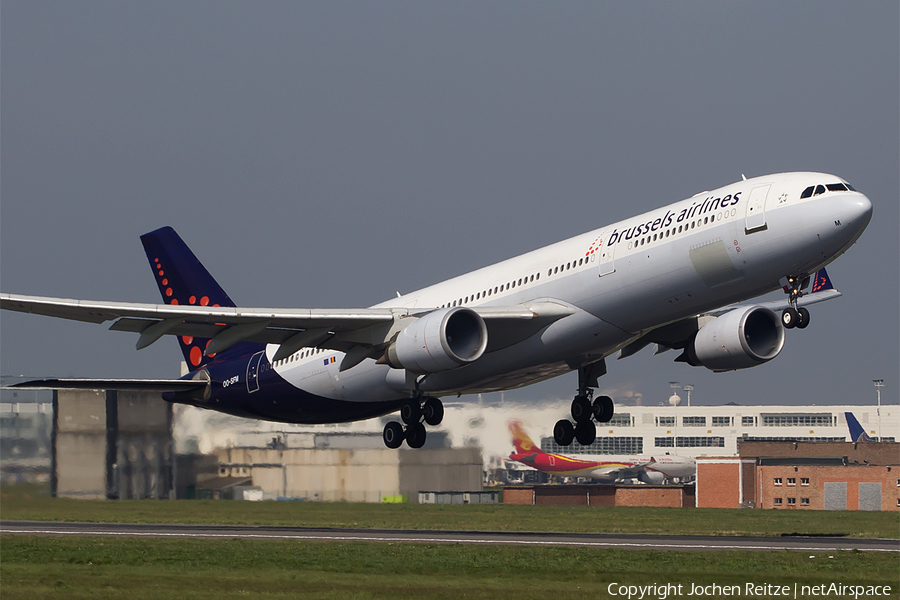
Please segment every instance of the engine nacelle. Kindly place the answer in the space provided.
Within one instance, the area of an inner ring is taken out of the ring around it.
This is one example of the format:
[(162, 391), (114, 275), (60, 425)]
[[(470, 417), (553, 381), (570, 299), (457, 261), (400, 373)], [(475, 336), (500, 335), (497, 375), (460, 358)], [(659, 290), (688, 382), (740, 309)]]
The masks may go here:
[(665, 480), (665, 475), (661, 472), (657, 471), (653, 471), (643, 470), (639, 475), (638, 480), (644, 483), (649, 484), (658, 485), (663, 484)]
[(462, 307), (451, 307), (430, 312), (400, 331), (385, 353), (385, 360), (392, 368), (403, 369), (416, 373), (430, 373), (450, 370), (477, 360), (486, 349), (488, 339), (486, 326), (482, 318), (473, 310)]
[(703, 366), (715, 372), (734, 370), (756, 366), (775, 358), (784, 346), (784, 331), (780, 318), (769, 309), (759, 306), (750, 306), (735, 309), (715, 319), (701, 328), (688, 348), (689, 352), (689, 363), (698, 366)]

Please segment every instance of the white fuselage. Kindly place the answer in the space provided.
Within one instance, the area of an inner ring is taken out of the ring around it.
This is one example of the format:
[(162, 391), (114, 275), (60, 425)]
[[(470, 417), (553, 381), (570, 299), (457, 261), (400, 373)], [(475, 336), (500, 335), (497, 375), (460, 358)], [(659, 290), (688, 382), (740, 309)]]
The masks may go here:
[[(420, 381), (420, 391), (434, 396), (513, 389), (565, 373), (614, 353), (647, 332), (667, 324), (778, 289), (786, 276), (810, 274), (837, 258), (859, 237), (871, 216), (871, 202), (856, 191), (832, 191), (801, 199), (801, 194), (807, 187), (843, 181), (836, 176), (818, 173), (785, 173), (745, 180), (628, 219), (383, 302), (376, 307), (402, 307), (421, 311), (450, 306), (510, 306), (533, 302), (553, 302), (574, 312), (503, 348), (489, 351), (469, 365), (429, 375)], [(279, 375), (296, 387), (327, 398), (362, 402), (395, 399), (409, 394), (413, 388), (404, 371), (368, 360), (340, 373), (342, 353), (329, 350), (304, 349), (273, 367)], [(270, 362), (279, 346), (269, 344), (266, 353)]]

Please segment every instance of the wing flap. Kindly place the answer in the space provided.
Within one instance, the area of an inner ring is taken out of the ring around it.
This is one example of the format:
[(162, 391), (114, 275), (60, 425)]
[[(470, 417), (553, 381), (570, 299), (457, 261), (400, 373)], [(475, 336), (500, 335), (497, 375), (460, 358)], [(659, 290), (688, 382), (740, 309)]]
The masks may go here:
[(23, 382), (9, 386), (13, 388), (40, 389), (66, 389), (134, 391), (188, 393), (200, 391), (208, 386), (208, 382), (204, 379), (184, 380), (180, 379), (174, 380), (102, 379), (42, 379)]

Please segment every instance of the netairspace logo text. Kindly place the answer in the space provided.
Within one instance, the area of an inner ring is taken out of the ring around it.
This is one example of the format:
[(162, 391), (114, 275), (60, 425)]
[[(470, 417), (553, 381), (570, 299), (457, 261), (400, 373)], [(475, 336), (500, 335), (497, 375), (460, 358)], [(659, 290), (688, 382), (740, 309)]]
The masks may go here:
[(609, 584), (607, 591), (610, 596), (636, 600), (653, 599), (664, 600), (668, 598), (687, 597), (693, 598), (714, 597), (791, 598), (851, 598), (855, 599), (886, 596), (891, 594), (892, 586), (852, 585), (833, 583), (825, 583), (817, 585), (786, 585), (747, 583), (740, 585), (726, 585), (714, 584), (700, 585), (692, 583), (682, 584), (665, 584), (631, 585), (616, 582)]

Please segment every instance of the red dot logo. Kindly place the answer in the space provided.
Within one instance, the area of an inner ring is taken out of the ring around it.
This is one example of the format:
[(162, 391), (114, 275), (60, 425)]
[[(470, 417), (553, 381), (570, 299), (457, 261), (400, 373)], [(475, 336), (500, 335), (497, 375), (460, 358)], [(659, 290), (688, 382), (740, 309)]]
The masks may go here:
[(192, 305), (196, 303), (196, 296), (191, 295), (189, 299), (189, 303)]
[(167, 286), (168, 284), (168, 279), (163, 279), (162, 281), (162, 285)]
[(207, 296), (203, 296), (200, 301), (201, 306), (207, 306), (209, 303), (209, 299)]
[(162, 270), (161, 269), (158, 273), (159, 276), (163, 276), (164, 275), (164, 271)]
[(202, 352), (200, 348), (195, 346), (191, 349), (190, 354), (190, 358), (191, 362), (195, 367), (200, 365), (202, 358)]
[(173, 298), (170, 302), (171, 305), (178, 305), (179, 303), (177, 299)]
[(166, 293), (167, 296), (170, 297), (173, 295), (173, 291), (172, 288), (167, 288), (165, 293)]
[(189, 345), (193, 342), (193, 337), (191, 336), (182, 336), (182, 340), (185, 345)]

